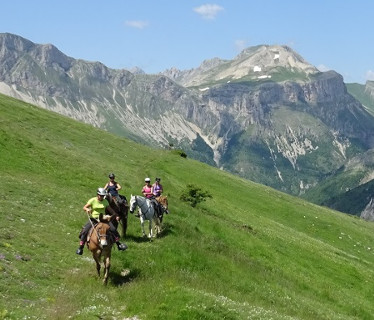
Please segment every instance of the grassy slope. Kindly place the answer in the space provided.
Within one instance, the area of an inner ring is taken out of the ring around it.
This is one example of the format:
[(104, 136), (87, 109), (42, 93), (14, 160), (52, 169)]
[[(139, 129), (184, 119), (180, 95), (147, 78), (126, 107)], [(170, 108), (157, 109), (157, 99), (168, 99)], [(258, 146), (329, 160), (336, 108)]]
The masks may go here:
[[(0, 98), (0, 318), (57, 319), (122, 319), (136, 315), (141, 319), (371, 319), (374, 313), (373, 264), (374, 224), (317, 206), (268, 188), (250, 182), (189, 159), (185, 159), (167, 151), (156, 151), (60, 116), (4, 96)], [(133, 216), (129, 217), (128, 251), (124, 252), (113, 251), (111, 275), (108, 286), (104, 287), (95, 277), (95, 269), (87, 249), (82, 257), (75, 254), (79, 229), (86, 220), (82, 207), (87, 199), (94, 195), (96, 188), (106, 182), (107, 173), (115, 171), (124, 188), (124, 194), (140, 193), (144, 176), (161, 176), (169, 200), (171, 213), (166, 217), (163, 236), (151, 242), (140, 239), (139, 220)], [(213, 197), (194, 209), (178, 200), (187, 183), (193, 183), (212, 193)], [(127, 269), (127, 275), (120, 274)]]

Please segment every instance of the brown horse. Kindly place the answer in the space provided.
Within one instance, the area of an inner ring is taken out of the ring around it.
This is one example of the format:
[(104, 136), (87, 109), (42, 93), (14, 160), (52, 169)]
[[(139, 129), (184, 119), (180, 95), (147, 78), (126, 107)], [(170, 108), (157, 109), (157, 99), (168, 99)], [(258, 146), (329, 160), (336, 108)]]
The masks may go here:
[[(128, 216), (129, 206), (128, 206), (126, 198), (120, 195), (122, 202), (118, 203), (117, 199), (113, 197), (112, 197), (109, 193), (105, 196), (109, 203), (109, 207), (107, 207), (106, 212), (107, 214), (111, 215), (115, 215), (119, 217), (119, 221), (121, 222), (122, 226), (122, 237), (126, 237), (127, 228), (128, 222)], [(112, 222), (117, 229), (118, 226), (118, 221), (115, 219), (113, 219)]]
[(156, 234), (160, 234), (161, 232), (161, 227), (164, 213), (168, 214), (169, 213), (168, 208), (168, 200), (167, 196), (162, 196), (162, 195), (160, 196), (155, 198), (159, 205), (159, 209), (157, 213), (157, 219), (155, 224), (156, 230)]
[(96, 263), (96, 267), (99, 278), (100, 276), (101, 262), (101, 258), (103, 258), (104, 270), (104, 276), (103, 283), (106, 285), (108, 281), (110, 266), (111, 252), (114, 241), (113, 237), (109, 231), (110, 227), (109, 222), (111, 218), (107, 216), (104, 217), (100, 214), (99, 223), (95, 227), (91, 229), (88, 239), (88, 243), (87, 244), (89, 249), (92, 253), (94, 259)]

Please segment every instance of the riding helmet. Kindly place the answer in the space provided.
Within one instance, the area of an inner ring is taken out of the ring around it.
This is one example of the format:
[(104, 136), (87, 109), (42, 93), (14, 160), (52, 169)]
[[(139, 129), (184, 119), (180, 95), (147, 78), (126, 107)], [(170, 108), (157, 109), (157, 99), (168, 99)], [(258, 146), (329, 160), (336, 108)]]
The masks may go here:
[(108, 177), (111, 179), (113, 178), (114, 180), (115, 176), (114, 173), (110, 173)]
[(158, 177), (157, 178), (156, 176), (155, 181), (160, 181), (162, 179)]
[(146, 177), (148, 178), (145, 178), (145, 182), (150, 182), (151, 181), (150, 178)]
[(105, 196), (106, 194), (106, 190), (103, 188), (98, 188), (97, 190), (97, 194), (100, 195)]

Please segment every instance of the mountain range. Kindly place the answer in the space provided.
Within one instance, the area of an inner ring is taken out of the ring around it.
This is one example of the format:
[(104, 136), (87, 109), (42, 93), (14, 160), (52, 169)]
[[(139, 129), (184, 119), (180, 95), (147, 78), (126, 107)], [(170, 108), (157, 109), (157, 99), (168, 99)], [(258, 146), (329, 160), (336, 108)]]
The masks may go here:
[[(206, 60), (196, 69), (187, 70), (169, 69), (159, 74), (147, 74), (139, 70), (113, 70), (98, 62), (90, 62), (66, 56), (51, 44), (40, 45), (16, 35), (0, 33), (0, 92), (131, 139), (154, 147), (182, 149), (188, 156), (251, 180), (312, 201), (334, 207), (371, 181), (374, 171), (372, 156), (374, 144), (374, 86), (372, 81), (365, 85), (345, 84), (342, 76), (334, 71), (321, 72), (287, 46), (263, 45), (247, 48), (232, 60), (214, 59)], [(371, 194), (367, 191), (358, 205), (351, 204), (338, 209), (348, 213), (360, 215), (371, 202)]]

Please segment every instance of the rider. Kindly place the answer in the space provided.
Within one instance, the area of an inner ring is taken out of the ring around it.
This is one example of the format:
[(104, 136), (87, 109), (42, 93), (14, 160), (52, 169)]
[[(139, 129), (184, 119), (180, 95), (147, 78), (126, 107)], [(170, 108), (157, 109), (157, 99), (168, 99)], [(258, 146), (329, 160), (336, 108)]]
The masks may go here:
[(157, 177), (155, 178), (155, 182), (152, 186), (153, 189), (152, 190), (154, 196), (157, 197), (161, 196), (162, 192), (163, 192), (163, 188), (161, 184), (160, 183), (161, 179)]
[[(145, 185), (143, 187), (141, 191), (144, 197), (146, 197), (148, 199), (152, 199), (154, 197), (153, 192), (153, 191), (152, 187), (150, 183), (151, 181), (149, 177), (146, 177), (144, 181), (145, 181)], [(139, 211), (137, 215), (137, 217), (140, 217)]]
[[(154, 198), (156, 198), (162, 195), (163, 189), (162, 185), (160, 184), (161, 178), (156, 177), (155, 179), (155, 183), (152, 186), (152, 193)], [(156, 200), (152, 200), (153, 203), (155, 208), (158, 213), (159, 217), (161, 214), (161, 208), (159, 202)]]
[[(86, 243), (88, 234), (90, 229), (91, 229), (92, 225), (98, 223), (98, 219), (101, 214), (105, 215), (105, 210), (109, 205), (108, 201), (104, 198), (106, 194), (106, 190), (103, 188), (97, 188), (97, 196), (89, 199), (83, 209), (90, 217), (90, 221), (86, 223), (82, 230), (80, 234), (80, 245), (75, 254), (81, 255), (83, 254), (84, 244)], [(110, 221), (110, 230), (114, 236), (118, 249), (122, 251), (127, 249), (127, 245), (123, 243), (123, 244), (119, 242), (120, 235), (112, 223)]]
[(144, 196), (145, 197), (149, 199), (153, 197), (153, 192), (152, 187), (150, 183), (151, 179), (147, 177), (144, 181), (145, 181), (145, 185), (143, 186), (142, 191), (141, 191)]
[(104, 188), (107, 192), (109, 192), (115, 201), (117, 201), (118, 204), (122, 204), (123, 201), (118, 192), (118, 191), (122, 189), (122, 187), (118, 182), (113, 179), (115, 179), (115, 175), (114, 173), (110, 173), (108, 177), (109, 177), (110, 181), (107, 183), (106, 184)]

